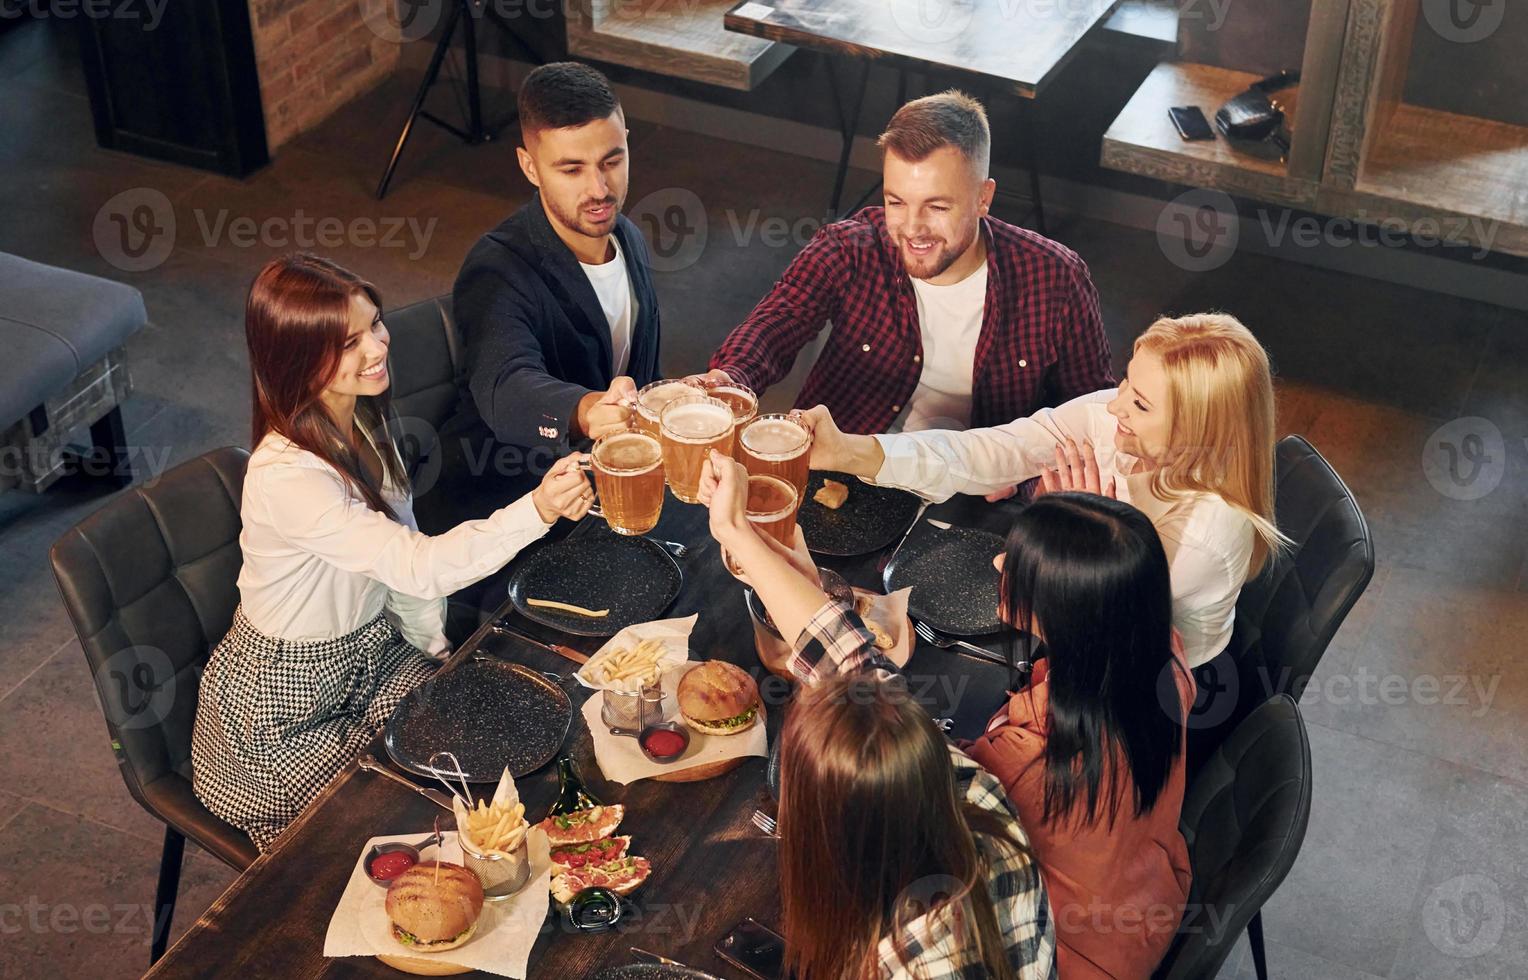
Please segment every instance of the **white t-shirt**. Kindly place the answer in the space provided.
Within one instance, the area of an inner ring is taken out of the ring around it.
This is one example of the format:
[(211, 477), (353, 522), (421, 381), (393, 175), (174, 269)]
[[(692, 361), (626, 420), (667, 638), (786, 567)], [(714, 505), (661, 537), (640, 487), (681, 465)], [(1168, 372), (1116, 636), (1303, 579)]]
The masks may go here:
[(626, 373), (629, 362), (632, 337), (634, 298), (631, 284), (618, 240), (612, 234), (610, 241), (614, 250), (614, 258), (600, 265), (580, 264), (597, 296), (610, 328), (612, 345), (612, 369), (614, 376)]
[(418, 532), (409, 494), (388, 480), (382, 495), (399, 516), (397, 521), (368, 508), (328, 464), (278, 434), (267, 434), (250, 457), (242, 495), (240, 544), (244, 561), (237, 582), (244, 614), (254, 628), (267, 636), (303, 642), (336, 639), (356, 630), (386, 610), (407, 641), (428, 654), (449, 649), (443, 630), (447, 595), (494, 572), (548, 530), (527, 494), (482, 520), (467, 522), (435, 537)]
[(911, 280), (916, 295), (922, 345), (922, 371), (918, 385), (891, 431), (918, 431), (930, 429), (965, 429), (970, 425), (974, 359), (982, 324), (988, 279), (988, 264), (984, 263), (959, 283), (937, 285), (918, 279)]
[(960, 493), (981, 495), (1021, 483), (1055, 464), (1055, 448), (1070, 436), (1080, 447), (1086, 440), (1094, 444), (1101, 481), (1114, 481), (1117, 496), (1145, 513), (1158, 531), (1169, 563), (1175, 627), (1181, 632), (1188, 664), (1197, 667), (1225, 649), (1232, 633), (1236, 600), (1245, 581), (1256, 540), (1251, 520), (1216, 494), (1192, 491), (1167, 501), (1150, 492), (1151, 479), (1136, 459), (1115, 448), (1117, 424), (1106, 408), (1117, 388), (1086, 395), (1002, 425), (956, 432), (935, 431), (877, 436), (886, 457), (874, 483), (910, 490), (936, 502)]

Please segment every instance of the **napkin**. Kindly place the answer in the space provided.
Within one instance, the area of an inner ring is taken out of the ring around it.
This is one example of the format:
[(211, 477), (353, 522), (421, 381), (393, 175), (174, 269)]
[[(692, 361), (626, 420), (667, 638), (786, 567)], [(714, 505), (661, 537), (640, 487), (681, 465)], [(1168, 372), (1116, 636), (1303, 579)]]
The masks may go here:
[(862, 614), (862, 619), (873, 620), (891, 636), (893, 644), (890, 649), (883, 651), (887, 658), (899, 667), (905, 667), (909, 661), (914, 645), (913, 629), (907, 613), (911, 587), (907, 587), (885, 595), (855, 588), (856, 608), (867, 598), (871, 604), (869, 611)]
[[(322, 954), (327, 957), (364, 956), (391, 954), (434, 960), (523, 980), (528, 976), (528, 959), (547, 915), (550, 877), (549, 843), (543, 830), (532, 828), (528, 837), (531, 874), (525, 886), (511, 898), (497, 903), (485, 902), (474, 937), (462, 946), (436, 954), (413, 951), (393, 939), (385, 908), (386, 890), (371, 882), (364, 867), (365, 855), (374, 844), (397, 842), (416, 843), (423, 835), (418, 833), (370, 838), (362, 848), (344, 892), (329, 923)], [(455, 831), (442, 833), (442, 846), (423, 848), (422, 859), (462, 863), (463, 859)]]
[[(709, 736), (692, 729), (690, 745), (681, 759), (665, 764), (652, 762), (643, 754), (636, 738), (612, 735), (600, 717), (601, 697), (588, 698), (581, 711), (592, 736), (596, 760), (606, 779), (622, 784), (729, 759), (768, 755), (765, 712), (761, 703), (757, 721), (748, 731), (736, 735)], [(664, 704), (665, 718), (673, 719), (678, 717), (675, 690), (687, 667), (664, 674)]]
[[(573, 676), (583, 687), (595, 690), (603, 690), (611, 686), (594, 681), (589, 674), (590, 667), (595, 666), (607, 654), (617, 649), (632, 649), (642, 641), (650, 639), (663, 641), (665, 649), (658, 661), (660, 672), (665, 674), (689, 660), (688, 639), (698, 619), (698, 613), (688, 617), (651, 621), (628, 626), (609, 639)], [(625, 690), (629, 688), (616, 684), (615, 689)], [(641, 685), (635, 685), (628, 689), (636, 690)], [(598, 697), (590, 700), (600, 701)]]
[[(518, 791), (509, 769), (505, 767), (502, 772), (500, 780), (493, 795), (487, 802), (491, 805), (502, 805), (506, 807), (513, 807), (520, 802)], [(453, 811), (458, 828), (469, 827), (467, 809), (475, 804), (470, 798), (465, 799), (453, 791), (452, 797)], [(471, 839), (476, 853), (483, 854), (484, 840)], [(522, 807), (521, 820), (525, 820)]]

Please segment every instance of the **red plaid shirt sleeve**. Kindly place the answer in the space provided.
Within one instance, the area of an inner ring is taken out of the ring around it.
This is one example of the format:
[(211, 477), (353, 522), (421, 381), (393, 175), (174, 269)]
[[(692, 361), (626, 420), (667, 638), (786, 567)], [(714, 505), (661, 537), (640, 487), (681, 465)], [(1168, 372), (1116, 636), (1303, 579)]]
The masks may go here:
[(761, 393), (787, 375), (800, 351), (819, 333), (830, 319), (836, 319), (843, 300), (843, 286), (852, 279), (853, 254), (836, 224), (823, 227), (789, 265), (777, 283), (739, 326), (734, 329), (711, 359), (708, 367), (725, 371), (733, 379)]

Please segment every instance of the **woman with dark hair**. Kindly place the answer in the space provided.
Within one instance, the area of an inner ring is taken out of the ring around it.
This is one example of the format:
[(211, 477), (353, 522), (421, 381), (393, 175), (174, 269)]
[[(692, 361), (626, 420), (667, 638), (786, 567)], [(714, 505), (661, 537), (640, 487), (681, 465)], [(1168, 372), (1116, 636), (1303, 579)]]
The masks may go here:
[(419, 534), (412, 512), (409, 479), (389, 429), (388, 336), (376, 287), (325, 259), (298, 253), (271, 261), (256, 277), (246, 303), (246, 331), (253, 387), (253, 446), (242, 493), (240, 601), (232, 627), (212, 654), (201, 682), (192, 748), (193, 790), (210, 811), (247, 833), (262, 852), (374, 735), (406, 691), (426, 677), (449, 648), (443, 632), (447, 595), (492, 573), (562, 517), (581, 518), (593, 495), (573, 456), (556, 463), (535, 491), (487, 517), (434, 537)]
[(1055, 975), (1055, 938), (1049, 906), (1029, 843), (997, 779), (947, 740), (876, 649), (853, 609), (832, 609), (805, 560), (758, 535), (745, 516), (746, 473), (741, 465), (713, 452), (704, 486), (714, 537), (740, 562), (786, 635), (799, 635), (824, 666), (798, 671), (807, 685), (797, 696), (780, 737), (780, 871), (788, 965), (797, 977), (836, 980), (901, 977), (942, 980), (974, 976), (1041, 980)]
[(1178, 828), (1184, 789), (1184, 737), (1194, 687), (1172, 621), (1172, 599), (1167, 556), (1149, 517), (1127, 503), (1092, 494), (1066, 492), (1044, 494), (1022, 511), (1011, 529), (1001, 561), (1001, 615), (1016, 628), (1035, 637), (1042, 653), (1028, 682), (965, 750), (1001, 780), (1031, 838), (1050, 892), (1058, 939), (1058, 966), (1062, 977), (1148, 977), (1172, 941), (1186, 902), (1191, 874), (1185, 842)]
[[(1058, 972), (1063, 977), (1146, 978), (1169, 947), (1184, 909), (1190, 878), (1187, 850), (1178, 827), (1184, 789), (1184, 736), (1194, 688), (1172, 620), (1172, 597), (1167, 557), (1150, 519), (1129, 504), (1094, 494), (1061, 492), (1044, 494), (1019, 515), (1002, 556), (1001, 617), (1035, 638), (1036, 665), (1027, 683), (990, 722), (984, 736), (964, 746), (971, 759), (1000, 780), (1032, 845), (1048, 893), (1056, 932)], [(700, 496), (712, 506), (711, 531), (758, 594), (783, 636), (796, 637), (789, 669), (806, 684), (868, 668), (891, 670), (851, 606), (826, 597), (802, 544), (792, 553), (736, 517), (740, 466), (713, 454)]]

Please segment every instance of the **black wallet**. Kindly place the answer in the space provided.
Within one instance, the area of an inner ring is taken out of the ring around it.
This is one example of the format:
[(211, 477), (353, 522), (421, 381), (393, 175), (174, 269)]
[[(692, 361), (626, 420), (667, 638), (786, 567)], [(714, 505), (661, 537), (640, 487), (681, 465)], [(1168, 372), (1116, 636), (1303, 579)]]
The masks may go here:
[(1270, 140), (1287, 153), (1288, 143), (1281, 130), (1285, 121), (1285, 113), (1279, 103), (1270, 98), (1270, 94), (1298, 84), (1300, 77), (1299, 70), (1286, 70), (1261, 80), (1223, 105), (1215, 114), (1216, 127), (1230, 139), (1252, 141)]

